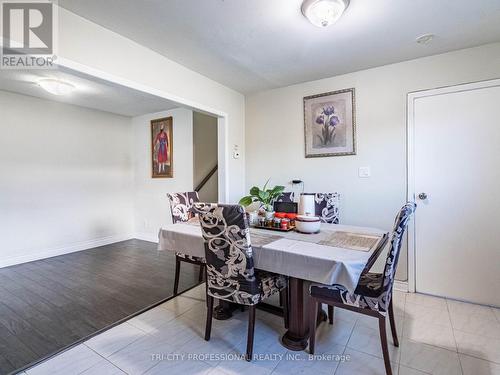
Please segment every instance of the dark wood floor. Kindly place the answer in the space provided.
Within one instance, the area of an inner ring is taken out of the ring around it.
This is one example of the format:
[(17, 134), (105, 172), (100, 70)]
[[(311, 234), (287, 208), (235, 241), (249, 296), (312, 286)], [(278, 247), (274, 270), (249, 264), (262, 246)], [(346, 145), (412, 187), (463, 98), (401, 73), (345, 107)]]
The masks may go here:
[[(8, 374), (27, 366), (114, 324), (123, 319), (172, 296), (175, 264), (175, 255), (170, 252), (156, 252), (156, 244), (138, 240), (130, 240), (106, 246), (0, 269), (0, 374)], [(197, 284), (198, 270), (194, 265), (182, 263), (179, 291), (187, 289)]]

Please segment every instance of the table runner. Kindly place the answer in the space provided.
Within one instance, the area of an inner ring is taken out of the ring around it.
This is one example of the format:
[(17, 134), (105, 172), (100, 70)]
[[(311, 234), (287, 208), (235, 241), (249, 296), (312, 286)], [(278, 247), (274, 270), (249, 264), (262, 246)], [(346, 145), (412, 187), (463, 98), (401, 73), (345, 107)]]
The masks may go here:
[[(368, 234), (384, 235), (388, 233), (377, 229), (322, 223), (320, 232), (316, 234), (305, 234), (294, 232), (275, 232), (251, 227), (250, 232), (254, 258), (254, 263), (256, 268), (323, 284), (342, 284), (352, 293), (358, 282), (361, 273), (373, 252), (372, 250), (365, 252), (318, 244), (319, 242), (327, 240), (333, 232), (340, 231)], [(204, 245), (200, 227), (191, 223), (180, 223), (169, 225), (160, 230), (158, 250), (179, 251), (188, 255), (204, 257)]]

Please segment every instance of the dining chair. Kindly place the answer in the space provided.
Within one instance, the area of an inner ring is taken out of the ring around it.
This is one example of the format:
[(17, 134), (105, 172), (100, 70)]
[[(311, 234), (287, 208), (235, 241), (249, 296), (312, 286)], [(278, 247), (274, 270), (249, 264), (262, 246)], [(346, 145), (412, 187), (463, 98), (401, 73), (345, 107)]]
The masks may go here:
[[(332, 193), (307, 193), (313, 195), (314, 195), (315, 209), (315, 215), (319, 217), (321, 222), (332, 224), (339, 224), (340, 220), (339, 212), (340, 198), (340, 194), (336, 192)], [(333, 324), (333, 306), (328, 306), (328, 316), (329, 324)]]
[[(197, 192), (182, 192), (178, 193), (167, 193), (170, 204), (172, 219), (173, 224), (186, 222), (195, 216), (194, 212), (192, 210), (193, 205), (195, 202), (199, 202), (199, 197)], [(189, 263), (200, 266), (198, 281), (202, 283), (205, 263), (205, 259), (200, 257), (192, 256), (183, 253), (179, 251), (175, 252), (176, 262), (174, 284), (174, 296), (178, 295), (178, 287), (179, 283), (181, 262)]]
[(281, 195), (276, 198), (276, 202), (285, 202), (289, 203), (294, 202), (294, 192), (283, 192)]
[(284, 302), (285, 318), (287, 314), (287, 278), (282, 275), (255, 269), (254, 265), (248, 220), (243, 207), (239, 205), (230, 205), (210, 203), (195, 203), (195, 209), (199, 216), (205, 248), (207, 283), (207, 312), (205, 340), (210, 341), (214, 299), (222, 300), (248, 307), (249, 313), (246, 360), (252, 361), (256, 307), (260, 302), (277, 293), (281, 293)]
[(315, 209), (315, 215), (319, 217), (322, 222), (332, 224), (339, 224), (339, 216), (340, 194), (336, 192), (331, 193), (310, 193), (314, 195)]
[(318, 304), (325, 303), (329, 305), (350, 310), (356, 312), (378, 318), (381, 343), (385, 365), (386, 373), (392, 375), (386, 333), (386, 316), (388, 312), (394, 346), (399, 346), (394, 317), (392, 298), (394, 279), (404, 233), (407, 227), (409, 219), (416, 209), (416, 203), (408, 202), (401, 208), (396, 217), (390, 245), (383, 273), (363, 272), (355, 290), (352, 294), (342, 285), (336, 284), (332, 285), (312, 284), (309, 290), (309, 330), (310, 334), (309, 343), (309, 352), (314, 355), (315, 347), (316, 323), (318, 308)]

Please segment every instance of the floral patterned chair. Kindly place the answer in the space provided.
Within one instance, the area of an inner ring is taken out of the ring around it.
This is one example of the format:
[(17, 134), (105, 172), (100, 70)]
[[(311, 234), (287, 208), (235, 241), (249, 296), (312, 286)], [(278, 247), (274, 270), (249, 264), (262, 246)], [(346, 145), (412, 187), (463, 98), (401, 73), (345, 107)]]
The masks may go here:
[(283, 192), (276, 200), (276, 202), (288, 202), (286, 203), (294, 202), (294, 192)]
[[(315, 208), (315, 215), (319, 217), (322, 222), (332, 224), (339, 224), (340, 220), (339, 212), (340, 198), (340, 194), (336, 192), (334, 193), (304, 193), (306, 194), (314, 196)], [(329, 324), (333, 324), (333, 306), (328, 306), (328, 314)]]
[(409, 219), (416, 209), (416, 203), (409, 202), (401, 208), (396, 218), (385, 266), (383, 273), (363, 272), (353, 295), (342, 285), (336, 284), (332, 285), (314, 284), (310, 285), (309, 316), (309, 327), (310, 331), (309, 348), (310, 353), (314, 355), (315, 345), (315, 335), (318, 304), (325, 303), (329, 305), (346, 309), (378, 318), (382, 349), (387, 374), (392, 375), (388, 350), (385, 319), (388, 312), (394, 345), (399, 346), (395, 324), (392, 302), (392, 293), (395, 274), (404, 233), (407, 227)]
[[(254, 266), (248, 221), (243, 206), (236, 205), (196, 203), (194, 207), (199, 216), (205, 247), (207, 279), (207, 314), (205, 340), (210, 340), (214, 298), (249, 307), (249, 318), (246, 357), (247, 361), (251, 360), (253, 352), (253, 347), (256, 305), (265, 299), (277, 293), (281, 293), (283, 300), (287, 298), (286, 294), (287, 278), (282, 275), (256, 270)], [(285, 302), (285, 316), (287, 315)]]
[[(198, 192), (182, 192), (180, 193), (167, 193), (170, 204), (172, 219), (174, 224), (187, 221), (195, 216), (194, 212), (192, 210), (193, 204), (199, 201)], [(180, 274), (180, 268), (181, 262), (191, 263), (200, 266), (199, 277), (199, 282), (203, 281), (203, 277), (205, 262), (204, 258), (201, 258), (187, 255), (180, 252), (176, 252), (176, 262), (174, 288), (174, 296), (178, 294), (178, 289)]]
[(311, 193), (314, 195), (315, 207), (315, 215), (319, 217), (322, 222), (326, 223), (335, 224), (339, 224), (339, 216), (340, 194), (335, 192), (336, 193)]

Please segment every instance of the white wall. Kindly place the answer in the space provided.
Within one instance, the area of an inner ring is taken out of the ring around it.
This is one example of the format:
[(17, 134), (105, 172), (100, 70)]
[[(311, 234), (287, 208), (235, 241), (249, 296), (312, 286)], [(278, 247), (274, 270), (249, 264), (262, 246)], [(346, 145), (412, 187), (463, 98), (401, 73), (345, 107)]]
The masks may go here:
[[(185, 183), (173, 186), (161, 185), (167, 182), (139, 181), (138, 197), (149, 194), (161, 204), (151, 214), (147, 229), (140, 229), (143, 213), (139, 207), (137, 217), (133, 212), (134, 204), (142, 202), (133, 192), (134, 175), (132, 171), (131, 151), (139, 147), (131, 138), (132, 130), (118, 125), (117, 116), (106, 114), (109, 126), (103, 128), (101, 118), (96, 112), (74, 107), (75, 115), (63, 123), (58, 123), (55, 118), (66, 119), (62, 114), (65, 110), (53, 110), (63, 105), (50, 102), (35, 106), (28, 112), (25, 105), (11, 101), (18, 113), (8, 115), (2, 110), (0, 148), (0, 234), (2, 239), (0, 251), (0, 266), (52, 255), (57, 253), (88, 248), (107, 241), (118, 240), (135, 232), (156, 236), (155, 228), (163, 222), (163, 215), (170, 216), (166, 201), (161, 199), (159, 194), (188, 187)], [(238, 144), (243, 156), (238, 159), (228, 158), (228, 180), (229, 201), (237, 201), (244, 192), (245, 165), (244, 150), (244, 96), (239, 93), (182, 66), (124, 37), (60, 8), (59, 13), (58, 60), (74, 67), (79, 65), (159, 90), (174, 99), (200, 107), (208, 112), (212, 110), (226, 114), (227, 133), (223, 135), (230, 150)], [(32, 137), (9, 129), (11, 123), (23, 125), (37, 137)], [(35, 150), (37, 159), (34, 163), (28, 156), (27, 149)], [(68, 133), (68, 139), (59, 142), (60, 134)], [(174, 143), (175, 157), (179, 158), (181, 154)], [(43, 126), (34, 129), (31, 124), (44, 122)], [(141, 172), (150, 173), (150, 165)], [(185, 156), (192, 158), (192, 149)], [(39, 108), (40, 116), (34, 116)]]
[(228, 175), (229, 201), (237, 201), (244, 194), (245, 186), (245, 152), (244, 148), (245, 136), (245, 101), (243, 95), (166, 58), (159, 54), (128, 39), (74, 14), (60, 7), (59, 12), (59, 53), (60, 61), (67, 59), (85, 66), (150, 87), (197, 104), (223, 112), (227, 115), (227, 141), (231, 153), (234, 144), (239, 145), (242, 157), (238, 159), (228, 158)]
[[(170, 208), (166, 194), (172, 192), (193, 191), (193, 111), (181, 108), (132, 118), (133, 130), (133, 150), (134, 159), (133, 163), (134, 183), (134, 217), (136, 238), (157, 241), (159, 228), (171, 222)], [(155, 119), (173, 116), (173, 178), (151, 178), (151, 139), (150, 120)]]
[(0, 267), (101, 245), (126, 239), (133, 233), (132, 176), (131, 162), (132, 154), (132, 129), (128, 118), (107, 113), (6, 92), (0, 90)]
[[(342, 194), (341, 221), (347, 224), (372, 226), (391, 229), (395, 214), (406, 198), (406, 97), (408, 92), (431, 88), (500, 77), (500, 43), (419, 59), (259, 93), (246, 98), (246, 187), (262, 185), (269, 176), (274, 184), (287, 184), (293, 177), (305, 180), (306, 192), (337, 191)], [(356, 88), (357, 156), (304, 159), (303, 97), (351, 87)], [(372, 177), (365, 179), (357, 178), (360, 166), (371, 166)], [(402, 255), (398, 272), (398, 279), (406, 279), (406, 254)]]
[[(193, 190), (193, 111), (182, 108), (131, 118), (6, 92), (0, 90), (0, 110), (2, 114), (0, 145), (0, 267), (85, 249), (132, 238), (139, 238), (156, 242), (159, 228), (171, 222), (170, 210), (166, 193)], [(173, 117), (174, 178), (153, 178), (151, 176), (151, 145), (150, 120), (169, 116)]]
[[(195, 188), (206, 177), (218, 162), (218, 156), (217, 147), (218, 143), (217, 130), (217, 119), (211, 116), (197, 112), (193, 112), (193, 176)], [(199, 193), (200, 200), (204, 202), (218, 202), (218, 172), (216, 172), (206, 183), (202, 188)]]

